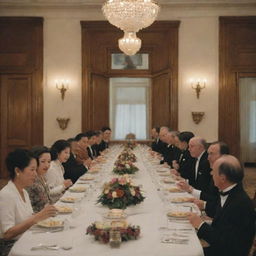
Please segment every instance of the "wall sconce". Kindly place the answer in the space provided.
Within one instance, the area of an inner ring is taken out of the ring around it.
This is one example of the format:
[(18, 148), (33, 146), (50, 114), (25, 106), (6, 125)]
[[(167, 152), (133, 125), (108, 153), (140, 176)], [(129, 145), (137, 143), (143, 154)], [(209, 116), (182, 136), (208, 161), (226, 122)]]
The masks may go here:
[(192, 89), (194, 89), (196, 92), (197, 97), (199, 100), (199, 97), (201, 90), (205, 88), (207, 80), (206, 79), (202, 79), (198, 78), (199, 79), (195, 80), (193, 78), (191, 79), (190, 80), (190, 81)]
[(202, 120), (204, 116), (205, 112), (191, 112), (192, 116), (192, 118), (195, 124), (199, 124)]
[(66, 92), (69, 88), (69, 81), (67, 80), (55, 80), (56, 87), (59, 91), (60, 90), (61, 95), (61, 99), (64, 100), (65, 94)]
[(62, 130), (65, 130), (67, 127), (68, 123), (70, 120), (70, 118), (56, 118), (57, 122), (58, 122), (59, 126)]

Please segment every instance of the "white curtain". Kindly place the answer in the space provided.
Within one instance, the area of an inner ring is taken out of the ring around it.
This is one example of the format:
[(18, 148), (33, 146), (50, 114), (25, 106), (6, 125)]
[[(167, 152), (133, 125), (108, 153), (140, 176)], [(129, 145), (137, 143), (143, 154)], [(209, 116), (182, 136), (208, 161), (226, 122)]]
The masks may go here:
[(241, 78), (239, 83), (240, 93), (240, 127), (241, 135), (240, 133), (241, 141), (241, 157), (243, 162), (256, 162), (256, 78)]
[(115, 135), (116, 139), (124, 139), (127, 134), (130, 133), (134, 133), (136, 137), (136, 139), (146, 139), (146, 105), (144, 104), (117, 104), (116, 107), (115, 129)]
[(113, 115), (112, 114), (113, 135), (114, 139), (125, 139), (126, 135), (130, 133), (133, 133), (137, 139), (147, 139), (148, 119), (148, 104), (149, 84), (149, 80), (144, 78), (134, 78), (116, 79), (112, 78), (113, 85), (111, 88), (111, 107)]

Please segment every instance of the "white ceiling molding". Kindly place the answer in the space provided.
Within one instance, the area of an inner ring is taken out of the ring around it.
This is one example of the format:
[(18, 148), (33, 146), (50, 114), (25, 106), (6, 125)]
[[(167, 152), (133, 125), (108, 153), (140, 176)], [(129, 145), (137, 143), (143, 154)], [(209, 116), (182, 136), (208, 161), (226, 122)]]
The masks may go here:
[[(28, 8), (35, 7), (62, 8), (93, 7), (97, 7), (103, 5), (104, 0), (0, 0), (0, 6), (8, 8)], [(217, 8), (232, 7), (239, 7), (237, 8), (246, 7), (256, 7), (256, 0), (160, 0), (156, 1), (162, 6), (177, 7), (177, 8), (192, 7), (196, 8), (197, 7)]]

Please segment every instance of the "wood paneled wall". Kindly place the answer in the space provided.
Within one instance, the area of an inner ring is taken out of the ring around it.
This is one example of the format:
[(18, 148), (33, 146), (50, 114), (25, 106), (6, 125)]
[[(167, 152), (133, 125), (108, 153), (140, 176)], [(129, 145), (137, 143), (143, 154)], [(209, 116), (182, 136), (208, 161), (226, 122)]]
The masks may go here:
[(82, 130), (97, 129), (109, 124), (109, 78), (114, 77), (148, 77), (152, 79), (152, 112), (151, 114), (152, 126), (159, 126), (166, 125), (177, 130), (178, 122), (178, 37), (179, 21), (157, 21), (154, 24), (138, 33), (138, 37), (142, 39), (142, 47), (139, 53), (149, 53), (149, 70), (111, 70), (111, 53), (121, 53), (118, 47), (118, 39), (123, 36), (123, 32), (115, 27), (104, 21), (81, 21), (82, 33)]
[(239, 77), (254, 76), (256, 72), (256, 16), (253, 17), (220, 17), (219, 22), (220, 29), (219, 34), (219, 79), (220, 83), (219, 92), (219, 139), (225, 141), (230, 147), (231, 153), (240, 158), (240, 129), (239, 106)]
[(0, 163), (0, 177), (5, 179), (8, 175), (5, 168), (4, 161), (7, 153), (16, 148), (29, 148), (34, 145), (43, 145), (43, 89), (42, 85), (43, 69), (43, 18), (9, 17), (0, 17), (0, 118), (1, 122), (0, 129), (0, 146), (1, 150)]

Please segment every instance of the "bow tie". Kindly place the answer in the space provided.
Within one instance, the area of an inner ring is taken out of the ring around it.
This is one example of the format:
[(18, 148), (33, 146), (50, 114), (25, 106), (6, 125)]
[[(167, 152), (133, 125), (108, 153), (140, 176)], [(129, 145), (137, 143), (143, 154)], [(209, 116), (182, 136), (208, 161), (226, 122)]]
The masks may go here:
[(223, 191), (219, 191), (219, 194), (222, 196), (226, 196), (230, 194), (231, 190), (224, 192)]

